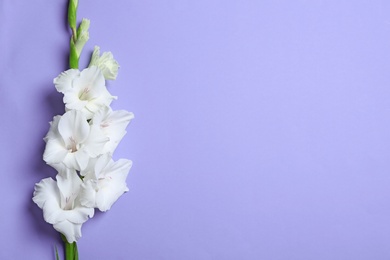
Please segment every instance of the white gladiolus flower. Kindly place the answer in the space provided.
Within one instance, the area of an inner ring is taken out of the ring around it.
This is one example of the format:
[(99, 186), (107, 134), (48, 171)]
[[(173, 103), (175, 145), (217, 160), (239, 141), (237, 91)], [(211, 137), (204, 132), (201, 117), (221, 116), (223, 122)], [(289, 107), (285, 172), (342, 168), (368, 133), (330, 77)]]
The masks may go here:
[(94, 215), (94, 209), (89, 207), (82, 206), (80, 202), (79, 193), (82, 181), (74, 170), (71, 170), (63, 167), (63, 171), (56, 176), (57, 182), (50, 178), (45, 178), (35, 185), (35, 190), (33, 196), (33, 201), (43, 210), (44, 220), (52, 225), (56, 230), (64, 235), (69, 243), (77, 241), (81, 236), (81, 225)]
[(103, 107), (111, 105), (112, 100), (116, 98), (109, 93), (105, 85), (105, 79), (100, 69), (95, 65), (80, 72), (80, 70), (72, 69), (63, 72), (53, 81), (58, 92), (65, 94), (63, 100), (67, 110), (78, 110), (83, 112), (88, 119), (92, 118), (93, 114)]
[(75, 110), (67, 111), (63, 116), (55, 116), (52, 121), (49, 131), (44, 139), (46, 141), (46, 145), (43, 157), (47, 164), (54, 165), (62, 163), (69, 169), (82, 170), (87, 166), (90, 158), (94, 158), (101, 154), (105, 145), (109, 140), (98, 127), (89, 125), (86, 118), (82, 112)]
[(126, 180), (128, 173), (132, 165), (132, 161), (125, 159), (121, 159), (115, 162), (111, 158), (110, 154), (105, 154), (96, 159), (89, 165), (85, 171), (80, 173), (85, 176), (83, 180), (82, 188), (80, 192), (81, 196), (81, 204), (87, 207), (95, 207), (102, 211), (106, 211), (110, 209), (113, 204), (123, 193), (128, 191)]
[(114, 111), (109, 107), (105, 107), (99, 111), (92, 117), (91, 124), (100, 128), (105, 135), (110, 139), (105, 145), (104, 149), (102, 153), (108, 153), (112, 154), (119, 143), (123, 137), (126, 133), (126, 127), (134, 117), (134, 114), (130, 112), (124, 110)]
[(95, 45), (94, 49), (89, 66), (89, 67), (94, 66), (98, 66), (99, 68), (102, 72), (106, 80), (115, 80), (117, 76), (118, 72), (119, 66), (118, 62), (114, 59), (113, 54), (110, 52), (104, 52), (101, 57), (100, 54), (100, 47), (96, 46)]

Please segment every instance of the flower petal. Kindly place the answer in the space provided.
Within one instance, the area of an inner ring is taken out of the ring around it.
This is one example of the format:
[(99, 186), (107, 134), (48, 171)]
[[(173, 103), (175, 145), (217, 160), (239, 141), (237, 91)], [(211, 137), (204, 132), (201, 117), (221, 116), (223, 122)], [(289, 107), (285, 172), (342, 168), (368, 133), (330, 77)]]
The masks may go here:
[(48, 198), (52, 198), (57, 199), (57, 203), (59, 204), (59, 191), (56, 182), (51, 178), (45, 178), (40, 181), (40, 182), (35, 184), (35, 186), (33, 196), (33, 201), (42, 209), (44, 205)]
[(60, 197), (59, 190), (56, 183), (53, 179), (49, 178), (45, 178), (35, 185), (35, 190), (33, 196), (33, 200), (43, 211), (44, 220), (50, 224), (54, 224), (64, 220), (64, 216), (61, 214), (62, 210), (60, 207)]
[(53, 225), (53, 226), (56, 230), (64, 235), (69, 243), (72, 243), (77, 241), (82, 236), (81, 232), (81, 228), (82, 224), (75, 224), (66, 220), (61, 222), (60, 222)]
[(84, 142), (87, 138), (89, 134), (90, 128), (86, 118), (82, 112), (76, 110), (72, 110), (67, 112), (63, 115), (59, 121), (58, 126), (58, 130), (64, 141), (67, 147)]
[(84, 146), (85, 149), (92, 158), (97, 157), (97, 156), (102, 154), (104, 146), (109, 140), (110, 139), (106, 136), (104, 134), (99, 127), (95, 126), (91, 126), (90, 134), (89, 135), (87, 140), (85, 141)]
[(96, 194), (96, 206), (99, 210), (104, 212), (110, 209), (112, 206), (122, 194), (128, 191), (126, 184), (117, 180), (112, 180), (110, 184), (109, 188), (99, 190)]
[(98, 185), (99, 189), (96, 194), (96, 206), (99, 210), (104, 211), (108, 211), (116, 201), (123, 193), (128, 191), (126, 182), (126, 178), (131, 167), (133, 163), (129, 160), (121, 159), (116, 162), (111, 161), (108, 165), (104, 170), (104, 173), (99, 176), (99, 183)]
[(88, 180), (83, 182), (85, 183), (81, 185), (83, 186), (82, 187), (80, 191), (80, 201), (81, 205), (88, 207), (96, 207), (96, 191), (97, 187), (96, 184), (96, 180)]
[(82, 149), (72, 153), (68, 153), (64, 159), (63, 162), (68, 168), (74, 169), (79, 171), (84, 170), (87, 166), (90, 158), (87, 152), (83, 149)]
[(61, 73), (60, 75), (53, 80), (53, 84), (54, 83), (57, 90), (57, 91), (62, 93), (72, 88), (72, 81), (80, 75), (80, 71), (75, 69), (70, 69), (66, 71)]
[(58, 138), (60, 136), (58, 130), (58, 124), (61, 117), (61, 116), (58, 115), (53, 117), (53, 121), (50, 122), (50, 127), (48, 132), (44, 138), (45, 143), (48, 139)]
[(74, 80), (74, 88), (80, 90), (79, 94), (84, 95), (86, 96), (80, 99), (84, 100), (89, 99), (93, 99), (99, 97), (102, 90), (106, 89), (105, 86), (105, 82), (103, 74), (101, 72), (98, 67), (94, 66), (91, 67), (87, 69), (85, 69), (80, 73), (80, 77)]
[(62, 168), (62, 172), (61, 170), (56, 177), (57, 181), (57, 185), (61, 195), (61, 208), (65, 210), (69, 210), (73, 208), (73, 203), (78, 194), (81, 187), (82, 181), (80, 177), (77, 174), (76, 170), (71, 169), (67, 168)]
[(48, 139), (45, 148), (43, 155), (43, 158), (46, 163), (50, 165), (61, 163), (67, 155), (68, 151), (65, 147), (63, 143), (62, 139)]
[(109, 137), (110, 141), (106, 144), (104, 149), (104, 153), (113, 153), (115, 149), (123, 137), (126, 133), (126, 128), (130, 121), (134, 118), (134, 114), (125, 110), (113, 111), (108, 107), (104, 107), (106, 108), (101, 109), (96, 113), (92, 119), (92, 125), (99, 125), (105, 135)]

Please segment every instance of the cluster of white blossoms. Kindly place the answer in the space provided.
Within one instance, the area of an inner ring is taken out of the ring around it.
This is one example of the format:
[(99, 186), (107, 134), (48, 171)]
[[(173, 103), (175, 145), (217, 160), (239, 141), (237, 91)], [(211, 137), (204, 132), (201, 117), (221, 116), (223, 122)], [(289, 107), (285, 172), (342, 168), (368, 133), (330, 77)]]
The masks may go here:
[(69, 243), (77, 241), (81, 236), (81, 225), (94, 215), (94, 208), (104, 211), (109, 210), (113, 204), (123, 193), (127, 191), (126, 178), (132, 165), (132, 161), (125, 159), (113, 160), (112, 155), (118, 144), (126, 133), (126, 127), (134, 117), (132, 113), (124, 110), (114, 111), (110, 108), (111, 101), (117, 98), (110, 94), (105, 85), (105, 80), (117, 78), (118, 64), (114, 59), (111, 53), (104, 53), (101, 57), (96, 46), (89, 67), (81, 71), (74, 69), (67, 70), (54, 79), (54, 84), (58, 92), (63, 93), (66, 112), (62, 115), (55, 116), (50, 124), (50, 128), (44, 139), (46, 143), (43, 159), (49, 165), (57, 170), (56, 181), (51, 178), (45, 178), (35, 185), (33, 200), (43, 211), (44, 220), (53, 225), (56, 230), (64, 235)]

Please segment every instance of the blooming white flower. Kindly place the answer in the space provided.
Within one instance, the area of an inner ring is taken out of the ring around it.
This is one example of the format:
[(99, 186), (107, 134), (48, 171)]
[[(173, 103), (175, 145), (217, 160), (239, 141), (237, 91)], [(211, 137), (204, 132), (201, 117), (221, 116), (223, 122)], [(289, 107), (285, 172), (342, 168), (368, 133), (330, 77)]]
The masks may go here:
[(69, 243), (77, 241), (81, 236), (81, 225), (94, 215), (94, 209), (89, 207), (83, 206), (80, 202), (79, 193), (82, 181), (75, 171), (62, 166), (62, 170), (56, 175), (57, 182), (50, 178), (45, 178), (35, 185), (35, 190), (33, 196), (33, 201), (43, 210), (44, 220), (52, 225), (56, 230), (64, 235)]
[(115, 80), (117, 76), (118, 72), (119, 66), (118, 62), (114, 59), (113, 54), (110, 52), (104, 52), (101, 57), (100, 54), (100, 47), (96, 46), (95, 45), (94, 49), (89, 66), (89, 67), (94, 66), (98, 66), (99, 68), (102, 72), (106, 80)]
[(109, 107), (104, 107), (95, 113), (91, 121), (92, 126), (99, 127), (106, 136), (110, 139), (105, 145), (104, 149), (102, 153), (108, 153), (112, 154), (119, 143), (123, 137), (126, 133), (126, 127), (134, 117), (134, 114), (130, 112), (124, 110), (114, 111)]
[(105, 145), (109, 140), (98, 127), (89, 125), (83, 113), (76, 110), (67, 111), (63, 116), (55, 116), (52, 121), (49, 131), (44, 139), (46, 141), (46, 145), (43, 157), (47, 164), (52, 165), (63, 163), (68, 168), (78, 170), (83, 170), (88, 164), (90, 157), (94, 158), (101, 154)]
[(105, 80), (103, 74), (97, 66), (93, 66), (80, 72), (79, 70), (71, 69), (63, 72), (53, 81), (58, 92), (65, 94), (63, 100), (67, 110), (78, 110), (83, 112), (88, 119), (92, 118), (93, 114), (103, 107), (111, 105), (112, 100), (116, 98), (109, 93), (105, 85)]
[(87, 207), (95, 207), (102, 211), (106, 211), (110, 209), (113, 204), (123, 193), (128, 191), (126, 180), (128, 173), (132, 165), (132, 161), (125, 159), (121, 159), (115, 162), (111, 158), (110, 154), (105, 154), (94, 160), (81, 174), (85, 176), (83, 180), (82, 188), (80, 192), (81, 196), (80, 197), (81, 204)]

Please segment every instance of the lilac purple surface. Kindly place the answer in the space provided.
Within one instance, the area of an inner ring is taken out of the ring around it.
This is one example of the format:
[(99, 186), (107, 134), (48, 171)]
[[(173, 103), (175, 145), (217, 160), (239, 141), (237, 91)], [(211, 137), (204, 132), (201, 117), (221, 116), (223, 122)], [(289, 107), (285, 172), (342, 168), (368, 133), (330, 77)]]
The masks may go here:
[[(80, 259), (189, 260), (227, 259), (296, 260), (390, 260), (390, 1), (289, 1), (229, 1), (205, 0), (105, 1), (79, 0), (79, 18), (85, 17), (91, 19), (90, 40), (85, 47), (80, 66), (86, 66), (94, 45), (100, 45), (102, 51), (112, 51), (121, 65), (118, 80), (109, 83), (109, 90), (120, 98), (112, 104), (114, 109), (124, 109), (134, 112), (136, 117), (128, 128), (128, 133), (116, 151), (114, 158), (131, 158), (134, 163), (128, 178), (129, 191), (106, 214), (98, 214), (83, 226), (83, 236), (79, 241)], [(63, 113), (62, 95), (55, 91), (51, 80), (67, 67), (69, 32), (65, 21), (67, 0), (46, 1), (0, 0), (0, 108), (1, 158), (0, 259), (54, 259), (54, 245), (61, 247), (60, 239), (52, 227), (43, 221), (42, 212), (31, 200), (34, 183), (56, 173), (41, 160), (44, 146), (43, 138), (54, 115)]]

